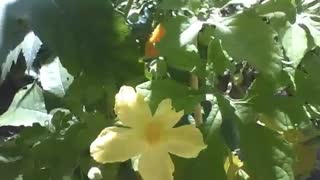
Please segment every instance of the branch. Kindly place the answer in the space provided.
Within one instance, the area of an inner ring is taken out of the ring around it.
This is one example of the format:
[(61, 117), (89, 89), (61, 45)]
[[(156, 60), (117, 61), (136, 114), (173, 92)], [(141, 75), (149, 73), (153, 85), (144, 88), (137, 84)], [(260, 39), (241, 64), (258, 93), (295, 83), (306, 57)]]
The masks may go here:
[[(194, 111), (194, 117), (196, 126), (200, 126), (203, 122), (202, 113), (201, 111), (202, 109), (200, 104), (197, 104)], [(192, 74), (191, 75), (191, 80), (190, 84), (192, 89), (197, 90), (199, 89), (199, 85), (198, 78), (196, 75)]]

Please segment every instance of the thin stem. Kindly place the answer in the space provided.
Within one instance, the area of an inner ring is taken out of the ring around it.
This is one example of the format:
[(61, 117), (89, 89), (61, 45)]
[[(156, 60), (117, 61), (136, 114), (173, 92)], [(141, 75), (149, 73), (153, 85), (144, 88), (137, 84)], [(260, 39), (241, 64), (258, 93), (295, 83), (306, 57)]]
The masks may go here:
[[(194, 117), (196, 126), (200, 126), (203, 122), (202, 114), (201, 109), (202, 109), (200, 104), (197, 104), (194, 111)], [(199, 84), (198, 80), (199, 81), (197, 76), (193, 74), (191, 74), (191, 80), (190, 84), (192, 89), (197, 90), (199, 89)]]

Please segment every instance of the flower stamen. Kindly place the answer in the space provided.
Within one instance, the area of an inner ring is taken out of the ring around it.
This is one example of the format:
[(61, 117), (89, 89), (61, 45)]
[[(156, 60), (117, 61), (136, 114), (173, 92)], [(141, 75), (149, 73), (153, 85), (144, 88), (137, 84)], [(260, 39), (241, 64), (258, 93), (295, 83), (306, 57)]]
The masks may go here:
[(160, 141), (161, 137), (161, 129), (158, 125), (154, 123), (151, 123), (147, 125), (145, 131), (145, 136), (148, 143), (152, 145), (158, 143)]

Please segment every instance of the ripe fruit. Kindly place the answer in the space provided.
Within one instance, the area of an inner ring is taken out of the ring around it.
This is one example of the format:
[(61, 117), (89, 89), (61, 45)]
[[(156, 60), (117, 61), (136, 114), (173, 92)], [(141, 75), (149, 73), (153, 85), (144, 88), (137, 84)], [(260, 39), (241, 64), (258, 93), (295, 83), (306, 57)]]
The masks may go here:
[(159, 56), (159, 51), (156, 49), (155, 44), (159, 42), (164, 36), (166, 32), (164, 27), (160, 22), (155, 29), (153, 31), (148, 41), (146, 42), (145, 47), (145, 58), (153, 58)]

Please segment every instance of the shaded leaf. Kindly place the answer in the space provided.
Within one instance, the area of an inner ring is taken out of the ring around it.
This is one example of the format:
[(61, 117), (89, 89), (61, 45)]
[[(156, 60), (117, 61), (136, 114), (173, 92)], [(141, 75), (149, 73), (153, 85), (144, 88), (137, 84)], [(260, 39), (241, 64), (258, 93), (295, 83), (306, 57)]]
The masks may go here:
[(233, 151), (237, 149), (239, 149), (239, 143), (240, 139), (238, 123), (240, 122), (240, 118), (238, 117), (236, 113), (236, 109), (231, 105), (231, 101), (227, 99), (227, 98), (221, 95), (216, 95), (218, 104), (222, 119), (221, 130), (221, 134), (226, 144), (229, 148), (229, 149)]
[(301, 70), (296, 70), (295, 74), (294, 75), (297, 94), (297, 96), (302, 97), (306, 102), (319, 105), (320, 103), (320, 98), (319, 93), (320, 87), (319, 83), (320, 83), (319, 77), (320, 73), (319, 74), (320, 63), (319, 58), (320, 56), (315, 53), (311, 52), (308, 52), (305, 56), (302, 61), (303, 71)]
[(113, 77), (109, 76), (102, 79), (93, 80), (84, 75), (79, 77), (75, 78), (73, 82), (69, 88), (66, 95), (63, 100), (65, 106), (69, 108), (72, 112), (78, 116), (84, 113), (83, 107), (88, 112), (97, 111), (109, 115), (113, 114), (114, 99), (115, 95), (118, 91), (117, 85)]
[(223, 165), (225, 157), (228, 155), (228, 150), (223, 140), (220, 135), (220, 126), (222, 122), (222, 118), (219, 108), (216, 104), (213, 105), (210, 113), (206, 122), (203, 126), (203, 132), (205, 139), (205, 143), (209, 146), (201, 152), (197, 158), (189, 160), (176, 159), (175, 163), (176, 165), (176, 170), (174, 176), (176, 180), (182, 180), (186, 179), (195, 180), (202, 180), (213, 179), (226, 180), (227, 178), (224, 169)]
[(268, 125), (275, 130), (285, 131), (289, 129), (293, 129), (294, 127), (298, 127), (302, 128), (310, 123), (308, 115), (304, 107), (304, 103), (301, 99), (293, 97), (284, 97), (275, 96), (271, 97), (267, 97), (254, 99), (252, 102), (253, 104), (252, 108), (258, 113), (260, 113), (260, 120)]
[(44, 43), (56, 53), (59, 57), (63, 66), (67, 68), (71, 75), (79, 75), (81, 71), (91, 78), (96, 79), (102, 76), (110, 75), (110, 72), (117, 73), (120, 66), (124, 68), (123, 64), (126, 64), (126, 67), (130, 67), (130, 71), (124, 71), (128, 73), (136, 72), (139, 67), (137, 62), (138, 58), (138, 49), (134, 39), (129, 36), (130, 30), (122, 15), (113, 9), (111, 2), (103, 0), (93, 0), (95, 1), (79, 0), (52, 1), (50, 0), (33, 0), (30, 6), (31, 25), (34, 31)]
[(244, 60), (248, 61), (250, 64), (269, 78), (272, 79), (277, 79), (279, 74), (281, 70), (281, 60), (283, 59), (281, 50), (279, 45), (274, 39), (275, 33), (272, 28), (262, 22), (262, 21), (253, 11), (248, 11), (228, 19), (229, 18), (224, 19), (220, 24), (217, 24), (216, 35), (217, 38), (221, 39), (222, 48), (226, 50), (229, 55), (239, 61)]
[(316, 165), (317, 159), (317, 155), (318, 147), (306, 146), (307, 145), (298, 144), (296, 146), (295, 144), (294, 150), (296, 154), (297, 158), (297, 162), (295, 162), (294, 167), (294, 171), (295, 175), (300, 176), (308, 177), (314, 169)]
[(218, 75), (223, 75), (224, 72), (231, 66), (231, 62), (226, 57), (222, 49), (220, 41), (216, 39), (214, 39), (210, 41), (208, 48), (208, 59), (209, 63), (212, 63), (212, 67), (215, 73), (220, 74)]
[(141, 84), (137, 86), (137, 91), (145, 95), (146, 97), (149, 101), (150, 106), (153, 112), (155, 111), (158, 105), (163, 99), (168, 98), (172, 99), (173, 105), (176, 109), (178, 111), (179, 111), (183, 109), (185, 114), (187, 114), (193, 112), (195, 107), (200, 101), (204, 99), (204, 95), (199, 91), (195, 90), (190, 90), (188, 87), (173, 80), (165, 79), (167, 80), (157, 80), (151, 81)]
[(241, 140), (240, 144), (241, 152), (244, 158), (244, 162), (250, 176), (254, 179), (260, 180), (283, 179), (289, 180), (294, 178), (294, 173), (292, 167), (294, 160), (294, 156), (291, 144), (285, 141), (280, 135), (273, 131), (259, 125), (250, 123), (246, 125), (241, 126), (240, 130), (241, 134)]

